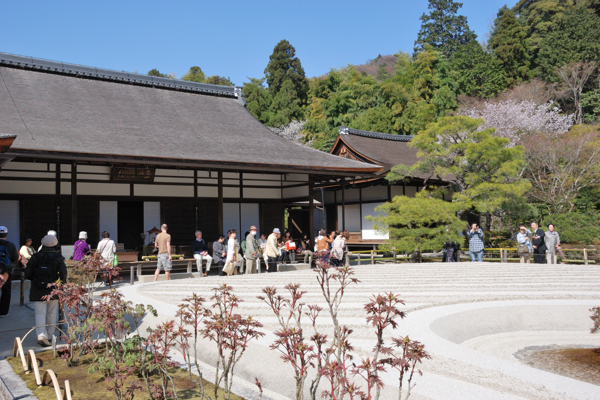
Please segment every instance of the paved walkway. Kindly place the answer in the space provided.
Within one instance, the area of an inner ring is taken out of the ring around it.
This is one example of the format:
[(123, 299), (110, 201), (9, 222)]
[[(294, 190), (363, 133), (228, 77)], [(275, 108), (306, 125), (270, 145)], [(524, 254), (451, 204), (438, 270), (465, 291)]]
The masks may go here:
[[(369, 357), (374, 343), (373, 334), (366, 324), (362, 307), (372, 294), (392, 291), (405, 300), (408, 315), (393, 336), (409, 334), (411, 338), (424, 342), (434, 359), (422, 364), (423, 376), (417, 378), (411, 399), (562, 399), (600, 399), (600, 387), (528, 367), (519, 363), (512, 355), (520, 348), (532, 345), (567, 344), (600, 345), (600, 336), (590, 334), (589, 308), (600, 304), (600, 267), (593, 265), (588, 266), (484, 263), (429, 263), (425, 264), (365, 265), (356, 267), (356, 274), (361, 282), (347, 291), (340, 317), (341, 322), (354, 330), (350, 339), (359, 357)], [(124, 287), (123, 291), (130, 300), (158, 305), (160, 319), (172, 318), (178, 301), (194, 292), (209, 297), (214, 286), (226, 281), (243, 300), (240, 313), (253, 316), (265, 325), (266, 336), (251, 347), (236, 371), (236, 376), (253, 382), (255, 375), (269, 390), (289, 398), (293, 396), (292, 368), (280, 361), (277, 352), (267, 349), (275, 337), (270, 333), (277, 328), (276, 321), (267, 306), (256, 298), (263, 286), (275, 286), (282, 290), (286, 283), (299, 282), (307, 293), (304, 302), (324, 305), (313, 270), (273, 274), (193, 279)], [(381, 398), (397, 398), (397, 377), (392, 373), (383, 377), (387, 388)], [(211, 343), (201, 347), (203, 360), (212, 365), (215, 355)], [(320, 325), (323, 329), (331, 328), (331, 321), (323, 314)]]

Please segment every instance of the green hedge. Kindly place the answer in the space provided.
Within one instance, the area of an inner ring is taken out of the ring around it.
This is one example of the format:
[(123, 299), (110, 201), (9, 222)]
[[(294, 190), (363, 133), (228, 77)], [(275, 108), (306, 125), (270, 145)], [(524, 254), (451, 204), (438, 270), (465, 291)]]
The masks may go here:
[(553, 224), (556, 230), (560, 235), (561, 243), (580, 244), (590, 244), (600, 237), (600, 228), (599, 223), (600, 219), (597, 213), (587, 213), (573, 212), (571, 213), (552, 215), (545, 218), (544, 225)]

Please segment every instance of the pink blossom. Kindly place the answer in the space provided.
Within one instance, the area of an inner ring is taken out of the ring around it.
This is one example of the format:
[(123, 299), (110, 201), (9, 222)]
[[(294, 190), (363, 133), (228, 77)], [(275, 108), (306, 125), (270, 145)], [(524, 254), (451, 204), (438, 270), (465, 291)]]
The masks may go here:
[(495, 102), (486, 102), (482, 110), (474, 108), (464, 111), (463, 114), (473, 118), (482, 118), (486, 122), (478, 129), (492, 128), (496, 128), (495, 135), (510, 139), (511, 146), (518, 144), (528, 135), (536, 133), (546, 133), (553, 137), (558, 137), (565, 133), (570, 129), (574, 122), (574, 116), (571, 114), (561, 114), (560, 108), (555, 106), (550, 102), (540, 105), (532, 101), (524, 101), (518, 102), (512, 99), (510, 100)]

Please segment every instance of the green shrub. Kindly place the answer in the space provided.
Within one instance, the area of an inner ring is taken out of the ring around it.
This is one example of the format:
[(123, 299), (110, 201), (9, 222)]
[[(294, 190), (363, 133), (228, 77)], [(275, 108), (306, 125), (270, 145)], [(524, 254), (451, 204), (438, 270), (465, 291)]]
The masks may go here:
[(544, 225), (550, 224), (554, 224), (555, 229), (560, 235), (561, 243), (584, 244), (590, 244), (596, 239), (600, 238), (599, 216), (595, 213), (587, 213), (574, 212), (570, 213), (553, 215), (546, 217)]

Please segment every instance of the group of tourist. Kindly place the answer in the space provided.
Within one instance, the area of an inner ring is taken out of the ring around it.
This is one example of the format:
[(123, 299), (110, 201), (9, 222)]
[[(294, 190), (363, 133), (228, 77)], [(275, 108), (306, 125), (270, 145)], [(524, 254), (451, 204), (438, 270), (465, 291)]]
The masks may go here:
[(521, 256), (520, 263), (529, 263), (532, 254), (535, 263), (546, 263), (546, 254), (551, 254), (554, 258), (558, 252), (564, 259), (565, 257), (561, 247), (560, 236), (558, 232), (556, 232), (553, 224), (548, 224), (548, 231), (544, 232), (536, 222), (532, 222), (530, 230), (523, 225), (520, 226), (517, 236), (517, 241), (519, 245), (518, 253)]
[[(546, 255), (550, 253), (554, 259), (558, 252), (564, 259), (565, 257), (561, 247), (560, 236), (553, 224), (548, 224), (548, 231), (544, 232), (536, 222), (531, 222), (531, 230), (524, 225), (520, 225), (518, 234), (516, 238), (518, 245), (517, 251), (520, 257), (520, 263), (531, 263), (531, 254), (535, 263), (547, 263)], [(467, 233), (467, 237), (469, 242), (469, 252), (472, 262), (480, 262), (483, 260), (484, 246), (484, 234), (477, 224), (472, 224), (470, 229)]]

